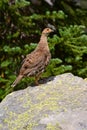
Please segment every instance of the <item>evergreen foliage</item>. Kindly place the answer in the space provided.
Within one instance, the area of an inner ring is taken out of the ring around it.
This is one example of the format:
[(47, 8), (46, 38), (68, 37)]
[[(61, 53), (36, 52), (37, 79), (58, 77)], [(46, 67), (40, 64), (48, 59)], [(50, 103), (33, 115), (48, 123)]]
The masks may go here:
[[(60, 4), (60, 10), (57, 9), (55, 4), (55, 8), (52, 9), (42, 6), (44, 9), (44, 11), (39, 10), (33, 13), (31, 12), (27, 12), (27, 11), (32, 5), (29, 1), (21, 0), (9, 1), (11, 0), (1, 0), (0, 3), (0, 87), (0, 100), (1, 100), (9, 93), (13, 90), (10, 85), (15, 79), (21, 65), (21, 62), (27, 54), (34, 50), (39, 40), (41, 30), (49, 24), (53, 24), (56, 28), (56, 32), (53, 36), (48, 38), (50, 50), (51, 50), (52, 57), (51, 61), (49, 65), (46, 69), (45, 73), (42, 74), (42, 77), (47, 77), (67, 72), (71, 72), (76, 75), (83, 77), (87, 77), (87, 37), (85, 30), (87, 25), (87, 19), (85, 18), (87, 14), (87, 11), (85, 10), (82, 11), (80, 8), (76, 8), (76, 10), (75, 10), (64, 1), (63, 0)], [(22, 81), (16, 88), (16, 89), (25, 88), (28, 84), (33, 82), (33, 78), (26, 78), (22, 80)], [(82, 19), (79, 19), (81, 15)], [(64, 10), (61, 9), (64, 8)], [(70, 19), (73, 18), (72, 20)]]

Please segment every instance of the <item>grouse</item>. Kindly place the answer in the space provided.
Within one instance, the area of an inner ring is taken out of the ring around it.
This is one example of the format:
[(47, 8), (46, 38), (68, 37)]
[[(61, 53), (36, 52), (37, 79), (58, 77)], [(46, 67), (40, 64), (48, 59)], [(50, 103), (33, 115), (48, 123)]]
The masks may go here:
[(16, 79), (11, 86), (14, 87), (18, 84), (23, 77), (29, 76), (29, 77), (33, 76), (35, 77), (35, 81), (36, 85), (39, 85), (38, 81), (39, 81), (41, 75), (44, 71), (47, 65), (48, 65), (51, 58), (51, 54), (49, 48), (47, 40), (47, 37), (49, 33), (53, 32), (53, 30), (49, 28), (45, 28), (42, 32), (39, 43), (38, 44), (35, 50), (29, 54), (28, 54), (24, 60), (21, 68), (19, 74)]

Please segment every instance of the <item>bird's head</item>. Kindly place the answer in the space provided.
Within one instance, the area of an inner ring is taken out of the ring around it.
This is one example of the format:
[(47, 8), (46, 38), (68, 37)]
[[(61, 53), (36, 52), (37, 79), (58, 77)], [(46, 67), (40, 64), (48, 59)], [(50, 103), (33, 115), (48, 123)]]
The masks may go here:
[(48, 35), (49, 34), (52, 32), (55, 32), (53, 30), (49, 28), (45, 28), (42, 32), (42, 34), (46, 35), (47, 37)]

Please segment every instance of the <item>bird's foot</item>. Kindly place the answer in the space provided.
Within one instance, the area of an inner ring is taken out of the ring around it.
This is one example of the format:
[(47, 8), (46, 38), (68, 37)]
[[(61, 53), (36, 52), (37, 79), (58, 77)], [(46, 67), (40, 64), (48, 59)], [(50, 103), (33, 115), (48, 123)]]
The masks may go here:
[(39, 86), (40, 85), (38, 81), (36, 80), (35, 82), (36, 86)]

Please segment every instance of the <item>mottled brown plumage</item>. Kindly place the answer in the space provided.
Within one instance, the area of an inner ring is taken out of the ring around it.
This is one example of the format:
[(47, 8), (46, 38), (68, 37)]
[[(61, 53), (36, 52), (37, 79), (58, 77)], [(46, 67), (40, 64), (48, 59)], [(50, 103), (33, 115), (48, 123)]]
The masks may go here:
[(51, 56), (50, 51), (48, 46), (47, 37), (49, 33), (53, 32), (54, 31), (49, 28), (45, 28), (42, 32), (40, 40), (35, 50), (26, 56), (26, 57), (23, 62), (23, 64), (21, 68), (18, 76), (11, 86), (13, 87), (17, 85), (22, 78), (26, 76), (35, 76), (35, 81), (38, 86), (38, 81), (40, 77), (40, 76), (44, 70), (45, 68), (48, 64), (50, 60)]

